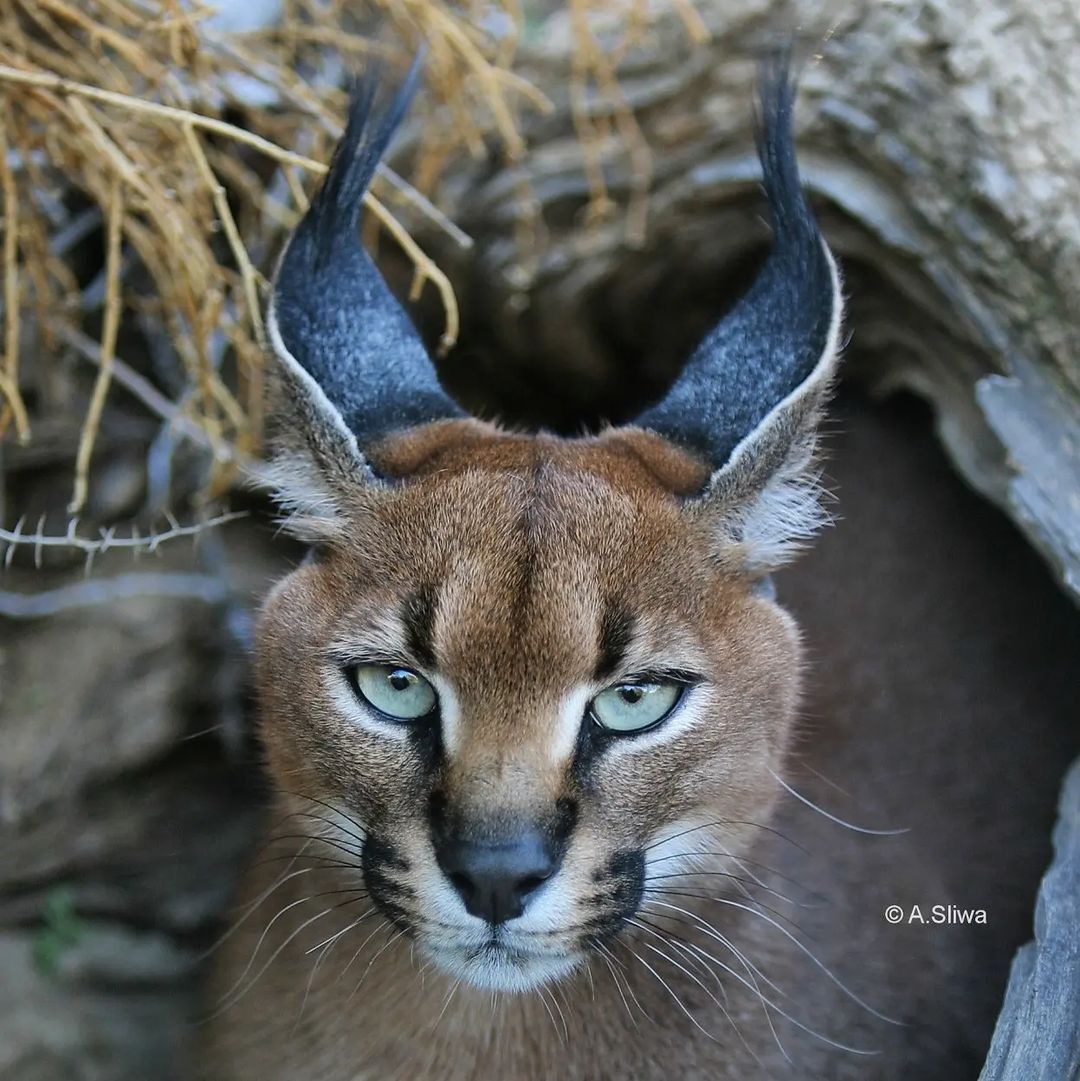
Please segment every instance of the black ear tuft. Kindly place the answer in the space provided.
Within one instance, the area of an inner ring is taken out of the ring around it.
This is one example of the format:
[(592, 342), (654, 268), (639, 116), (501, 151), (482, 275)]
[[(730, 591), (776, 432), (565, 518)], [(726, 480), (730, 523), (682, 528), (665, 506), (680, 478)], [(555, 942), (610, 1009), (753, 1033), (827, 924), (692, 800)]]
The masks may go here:
[[(755, 283), (724, 320), (706, 334), (666, 397), (639, 417), (638, 423), (702, 455), (715, 469), (704, 498), (713, 509), (740, 507), (741, 525), (725, 530), (749, 545), (754, 537), (762, 567), (780, 562), (822, 518), (808, 480), (816, 437), (816, 426), (837, 359), (842, 302), (838, 272), (802, 191), (791, 128), (795, 91), (785, 55), (763, 67), (755, 134), (774, 233), (771, 251)], [(769, 519), (749, 513), (767, 489), (773, 512)]]
[[(387, 96), (380, 69), (373, 65), (359, 82), (351, 103), (347, 127), (323, 184), (283, 253), (275, 279), (267, 322), (268, 335), (278, 359), (277, 392), (271, 403), (271, 439), (279, 460), (275, 471), (283, 501), (296, 506), (310, 505), (317, 494), (319, 507), (332, 508), (336, 501), (321, 491), (317, 480), (334, 478), (336, 489), (347, 479), (372, 481), (363, 449), (391, 432), (464, 413), (443, 390), (419, 335), (359, 241), (358, 231), (363, 200), (378, 165), (413, 96), (419, 80), (419, 57), (398, 89)], [(303, 477), (290, 491), (287, 476)]]
[(785, 61), (779, 60), (764, 67), (756, 129), (757, 143), (774, 233), (771, 253), (751, 289), (697, 347), (666, 397), (639, 417), (638, 423), (704, 455), (717, 469), (725, 465), (735, 448), (777, 404), (812, 376), (831, 346), (830, 331), (841, 306), (833, 264), (801, 188), (792, 135), (794, 89)]
[(316, 270), (324, 270), (331, 261), (339, 245), (353, 246), (361, 213), (363, 198), (397, 128), (405, 116), (416, 92), (422, 67), (422, 55), (417, 55), (405, 78), (386, 108), (378, 111), (378, 99), (383, 77), (382, 67), (377, 61), (369, 66), (353, 88), (346, 131), (336, 148), (325, 180), (314, 198), (303, 227), (312, 234)]

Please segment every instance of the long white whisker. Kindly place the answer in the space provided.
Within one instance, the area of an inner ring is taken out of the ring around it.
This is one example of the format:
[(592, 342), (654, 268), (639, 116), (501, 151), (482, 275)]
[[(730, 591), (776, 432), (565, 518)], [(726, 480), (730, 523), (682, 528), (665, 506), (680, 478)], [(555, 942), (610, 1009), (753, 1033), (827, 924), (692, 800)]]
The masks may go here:
[[(735, 956), (743, 966), (752, 984), (745, 981), (726, 964), (692, 942), (688, 941), (684, 943), (684, 948), (692, 955), (698, 955), (718, 965), (745, 986), (752, 987), (762, 1005), (762, 1010), (774, 1041), (786, 1061), (793, 1064), (791, 1059), (776, 1030), (767, 1006), (768, 1001), (761, 991), (754, 974), (758, 970), (743, 953), (725, 938), (717, 934), (719, 939)], [(777, 986), (763, 976), (766, 983), (775, 988)], [(719, 977), (709, 970), (719, 983)], [(679, 941), (672, 937), (672, 945)], [(659, 918), (671, 919), (674, 917), (661, 917), (657, 914)], [(779, 993), (784, 993), (776, 988)]]
[[(650, 943), (641, 941), (642, 946), (657, 953), (682, 972), (702, 989), (715, 1004), (728, 1016), (725, 1006), (697, 975), (685, 967), (676, 959), (661, 951)], [(675, 945), (666, 935), (633, 918), (624, 918), (625, 923), (641, 930), (667, 944)]]
[(442, 1007), (438, 1015), (432, 1025), (432, 1030), (437, 1029), (445, 1014), (461, 983), (461, 979), (457, 979), (446, 996)]
[(358, 958), (371, 939), (381, 930), (390, 925), (383, 918), (378, 925), (371, 930), (367, 936), (356, 949), (350, 960), (344, 967), (338, 976), (338, 980), (342, 979), (352, 965)]
[(761, 918), (783, 934), (788, 939), (846, 995), (853, 1001), (874, 1016), (890, 1024), (902, 1025), (905, 1023), (891, 1018), (872, 1007), (850, 989), (807, 947), (782, 925), (759, 910), (729, 899), (721, 898), (711, 898), (715, 902), (737, 908)]
[[(206, 1020), (211, 1020), (232, 1007), (244, 996), (265, 972), (273, 962), (290, 943), (311, 924), (331, 913), (337, 906), (332, 906), (305, 921), (300, 925), (281, 943), (255, 975), (230, 1001), (225, 1001), (237, 988), (251, 967), (251, 961), (248, 965), (240, 979), (220, 1001), (218, 1007)], [(305, 897), (302, 901), (310, 900)], [(255, 952), (258, 953), (258, 945)]]
[(308, 955), (330, 944), (331, 944), (368, 918), (376, 910), (370, 907), (367, 911), (350, 924), (343, 929), (336, 932), (328, 938), (306, 950), (304, 954)]
[(606, 945), (597, 943), (597, 948), (602, 949), (608, 958), (623, 971), (623, 978), (625, 982), (627, 991), (635, 1006), (650, 1023), (656, 1024), (655, 1020), (645, 1011), (638, 998), (622, 963)]
[[(704, 990), (720, 1009), (725, 1018), (733, 1028), (740, 1041), (759, 1066), (762, 1065), (760, 1059), (744, 1038), (741, 1031), (724, 1004), (706, 987), (704, 983), (675, 959), (648, 943), (642, 942), (645, 947), (653, 950), (688, 976)], [(669, 940), (666, 936), (642, 923), (631, 921), (633, 925), (647, 931), (667, 944)]]
[[(767, 1007), (771, 1008), (796, 1027), (829, 1046), (854, 1054), (865, 1056), (879, 1055), (879, 1051), (854, 1047), (830, 1038), (801, 1022), (769, 998), (757, 987), (752, 985), (722, 961), (696, 946), (692, 947), (700, 952), (726, 971), (741, 984), (757, 994), (768, 1017)], [(784, 1056), (790, 1060), (769, 1018), (770, 1028)]]
[(350, 994), (348, 1001), (352, 999), (359, 990), (364, 981), (374, 965), (382, 954), (406, 933), (403, 929), (392, 936), (382, 945), (369, 962), (360, 979)]
[[(688, 926), (697, 928), (732, 952), (748, 970), (752, 972), (781, 997), (787, 997), (786, 993), (738, 950), (730, 940), (715, 929), (706, 921), (690, 911), (667, 902), (650, 899), (649, 903), (659, 905), (681, 913), (693, 920)], [(678, 918), (646, 910), (658, 918), (673, 920)], [(687, 923), (685, 919), (681, 922)]]
[(903, 828), (887, 830), (877, 830), (858, 826), (848, 822), (834, 815), (818, 806), (791, 786), (781, 777), (769, 768), (769, 771), (777, 782), (790, 794), (806, 806), (820, 814), (827, 819), (843, 827), (858, 833), (875, 836), (892, 836), (904, 834), (910, 832), (910, 828)]
[(294, 1033), (301, 1022), (312, 987), (318, 970), (324, 959), (345, 934), (361, 923), (373, 912), (375, 908), (371, 908), (367, 912), (340, 931), (329, 937), (317, 946), (304, 952), (308, 954), (321, 947), (321, 951), (313, 964), (305, 989), (304, 995), (293, 1028)]
[(546, 1012), (552, 1025), (556, 1036), (560, 1039), (560, 1043), (565, 1043), (555, 1020), (555, 1017), (551, 1010), (544, 992), (544, 988), (542, 986), (538, 988), (539, 993), (538, 997)]
[[(674, 853), (664, 856), (653, 858), (648, 861), (648, 867), (651, 868), (668, 860), (692, 858), (697, 859), (708, 857), (722, 857), (733, 860), (737, 859), (732, 853), (725, 851), (708, 851), (696, 852)], [(752, 859), (746, 856), (741, 856), (738, 860), (758, 867), (779, 879), (788, 882), (804, 892), (815, 894), (814, 890), (809, 890), (799, 881), (760, 861)]]
[[(242, 915), (202, 954), (196, 959), (200, 963), (208, 958), (226, 942), (275, 891), (291, 879), (303, 874), (310, 873), (318, 868), (308, 867), (290, 873), (287, 868), (277, 880), (248, 905)], [(299, 853), (293, 860), (301, 857)]]
[(639, 1027), (636, 1019), (630, 1008), (629, 1003), (622, 989), (622, 987), (616, 975), (616, 971), (611, 962), (607, 957), (600, 955), (612, 976), (615, 985), (629, 1017), (636, 1030)]
[(624, 942), (625, 947), (658, 981), (676, 1003), (688, 1019), (708, 1038), (713, 1042), (718, 1042), (715, 1036), (705, 1029), (690, 1012), (679, 997), (652, 965), (638, 954)]
[[(746, 880), (727, 872), (711, 870), (685, 870), (655, 875), (647, 876), (645, 880), (645, 887), (654, 882), (691, 877), (723, 877), (731, 880), (744, 894), (749, 900), (756, 901), (754, 897), (746, 891), (745, 884)], [(793, 899), (766, 885), (755, 878), (751, 877), (750, 882), (778, 899), (792, 905), (798, 905)]]

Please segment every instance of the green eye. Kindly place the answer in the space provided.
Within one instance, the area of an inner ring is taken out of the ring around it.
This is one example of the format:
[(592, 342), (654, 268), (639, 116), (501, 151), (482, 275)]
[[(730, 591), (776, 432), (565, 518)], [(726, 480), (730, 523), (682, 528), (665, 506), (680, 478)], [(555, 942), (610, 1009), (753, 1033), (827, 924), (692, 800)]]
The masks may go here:
[(405, 721), (421, 719), (432, 713), (437, 704), (437, 695), (430, 683), (416, 672), (400, 666), (379, 664), (365, 664), (352, 667), (348, 673), (357, 693), (374, 709), (392, 718)]
[(631, 733), (641, 731), (658, 723), (670, 713), (680, 700), (685, 689), (685, 684), (669, 681), (646, 682), (642, 681), (618, 684), (603, 691), (594, 698), (591, 705), (592, 716), (603, 729), (615, 733)]

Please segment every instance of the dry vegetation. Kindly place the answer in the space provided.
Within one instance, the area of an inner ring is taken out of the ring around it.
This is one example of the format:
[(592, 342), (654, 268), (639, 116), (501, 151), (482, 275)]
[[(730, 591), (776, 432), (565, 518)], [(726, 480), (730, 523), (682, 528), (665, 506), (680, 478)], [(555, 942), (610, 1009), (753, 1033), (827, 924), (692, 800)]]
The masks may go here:
[[(435, 0), (376, 0), (367, 11), (346, 0), (285, 0), (276, 16), (254, 29), (238, 29), (210, 7), (163, 0), (13, 0), (0, 7), (0, 180), (3, 194), (3, 357), (0, 369), (0, 439), (27, 444), (57, 395), (55, 373), (84, 369), (83, 381), (64, 378), (62, 396), (78, 395), (81, 420), (68, 513), (76, 516), (86, 505), (94, 452), (108, 401), (122, 390), (173, 430), (211, 453), (206, 496), (227, 492), (244, 460), (259, 453), (264, 373), (262, 310), (272, 261), (322, 173), (341, 126), (350, 75), (377, 53), (391, 66), (407, 63), (421, 42), (427, 50), (425, 91), (409, 182), (384, 167), (368, 200), (372, 218), (412, 259), (414, 298), (428, 282), (437, 289), (444, 309), (443, 350), (456, 341), (459, 318), (451, 283), (410, 237), (408, 225), (423, 214), (467, 247), (469, 240), (428, 200), (445, 165), (461, 152), (519, 160), (526, 150), (518, 125), (521, 109), (547, 109), (546, 96), (513, 72), (515, 53), (529, 19), (517, 0), (458, 6)], [(625, 210), (628, 231), (642, 233), (651, 169), (650, 153), (632, 112), (622, 100), (617, 75), (620, 58), (650, 25), (650, 10), (639, 0), (569, 0), (574, 43), (568, 82), (575, 128), (588, 149), (614, 137), (624, 141), (637, 178), (628, 206), (617, 208), (606, 190), (598, 152), (585, 154), (592, 196), (586, 222)], [(520, 191), (519, 243), (534, 247), (542, 234), (526, 187)], [(688, 0), (674, 0), (690, 37), (701, 41), (707, 32)], [(155, 374), (164, 364), (183, 374), (169, 390)], [(602, 122), (590, 105), (598, 99), (614, 105)], [(18, 517), (18, 507), (5, 507), (1, 526)]]

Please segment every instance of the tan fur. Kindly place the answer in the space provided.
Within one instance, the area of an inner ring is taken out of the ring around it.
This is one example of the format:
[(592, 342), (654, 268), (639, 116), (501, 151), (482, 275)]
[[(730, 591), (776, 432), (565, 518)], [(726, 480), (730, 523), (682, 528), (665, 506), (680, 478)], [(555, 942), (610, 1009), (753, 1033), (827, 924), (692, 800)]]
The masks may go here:
[[(626, 430), (577, 441), (507, 434), (475, 421), (441, 422), (386, 443), (368, 455), (398, 486), (357, 489), (354, 505), (340, 507), (339, 542), (278, 585), (263, 608), (257, 631), (261, 734), (276, 792), (266, 846), (246, 879), (241, 923), (219, 952), (209, 1000), (223, 1005), (206, 1030), (205, 1076), (216, 1081), (410, 1079), (612, 1079), (806, 1077), (862, 1078), (947, 1077), (985, 1034), (986, 1005), (975, 1020), (941, 991), (953, 971), (957, 995), (970, 993), (978, 937), (885, 926), (879, 912), (892, 900), (991, 902), (991, 898), (956, 897), (943, 865), (925, 861), (924, 839), (870, 837), (843, 830), (784, 795), (774, 775), (785, 773), (803, 655), (792, 618), (724, 563), (710, 521), (682, 503), (709, 475), (705, 466), (648, 433)], [(355, 723), (339, 667), (350, 652), (373, 648), (428, 671), (411, 651), (397, 614), (406, 598), (432, 586), (438, 591), (432, 679), (452, 696), (454, 716), (437, 786), (459, 814), (483, 822), (535, 818), (568, 799), (580, 812), (565, 861), (545, 890), (558, 892), (558, 925), (532, 930), (532, 941), (579, 962), (562, 980), (521, 994), (492, 993), (456, 979), (430, 957), (449, 930), (426, 818), (434, 780), (408, 743)], [(702, 673), (689, 723), (611, 748), (584, 783), (572, 770), (573, 745), (560, 739), (559, 713), (572, 690), (593, 684), (605, 607), (614, 601), (637, 617), (626, 672), (662, 665)], [(652, 882), (675, 893), (645, 895), (646, 926), (631, 927), (600, 949), (583, 948), (580, 926), (597, 891), (596, 874), (614, 852), (645, 848)], [(360, 891), (360, 828), (399, 845), (410, 933), (404, 935)], [(874, 761), (871, 733), (847, 732), (862, 750), (846, 759), (885, 779), (895, 763), (914, 802), (920, 765)], [(882, 1011), (893, 1011), (906, 1027), (884, 1022), (839, 988), (822, 965)], [(836, 795), (807, 774), (797, 783), (821, 803)], [(848, 589), (869, 588), (851, 577), (818, 590), (819, 597)], [(807, 1030), (878, 1055), (841, 1052)], [(762, 993), (798, 1023), (761, 1007)], [(873, 533), (851, 546), (864, 561)], [(674, 932), (681, 946), (647, 928)], [(872, 826), (908, 825), (889, 816)]]

